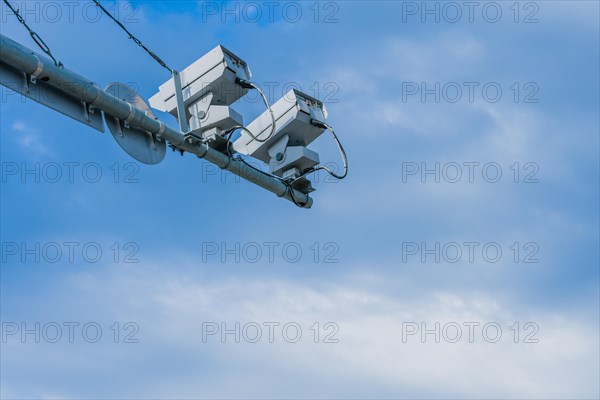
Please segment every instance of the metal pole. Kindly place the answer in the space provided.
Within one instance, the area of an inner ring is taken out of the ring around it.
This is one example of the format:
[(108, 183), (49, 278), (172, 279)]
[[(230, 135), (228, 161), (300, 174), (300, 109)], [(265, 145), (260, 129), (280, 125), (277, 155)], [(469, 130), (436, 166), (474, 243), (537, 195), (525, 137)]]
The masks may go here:
[(276, 178), (247, 166), (244, 162), (238, 160), (216, 150), (203, 143), (188, 143), (181, 132), (167, 126), (162, 122), (148, 116), (138, 109), (123, 101), (101, 90), (97, 85), (85, 78), (67, 69), (59, 69), (49, 60), (36, 54), (31, 50), (0, 34), (0, 61), (37, 78), (92, 107), (99, 109), (107, 114), (120, 119), (129, 121), (130, 125), (154, 134), (158, 137), (164, 138), (180, 150), (192, 153), (281, 197), (299, 204), (304, 208), (310, 208), (313, 202), (310, 196), (293, 189), (291, 193), (287, 185)]

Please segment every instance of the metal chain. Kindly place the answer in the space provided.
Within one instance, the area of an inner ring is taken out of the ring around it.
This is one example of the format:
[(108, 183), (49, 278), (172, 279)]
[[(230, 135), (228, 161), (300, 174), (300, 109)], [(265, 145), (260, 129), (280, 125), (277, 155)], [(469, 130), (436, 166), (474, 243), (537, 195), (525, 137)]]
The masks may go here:
[(7, 6), (13, 13), (16, 17), (19, 22), (27, 29), (30, 35), (34, 42), (38, 45), (40, 49), (52, 59), (54, 63), (58, 68), (63, 69), (63, 65), (62, 62), (55, 60), (57, 59), (53, 56), (49, 47), (38, 34), (31, 29), (23, 18), (19, 13), (18, 9), (13, 8), (11, 4), (10, 4), (8, 0), (3, 0)]
[(129, 39), (133, 40), (137, 45), (143, 49), (158, 63), (163, 67), (173, 74), (174, 71), (159, 57), (155, 53), (150, 50), (137, 38), (119, 21), (107, 10), (96, 0), (92, 1), (110, 18), (122, 29), (129, 35)]

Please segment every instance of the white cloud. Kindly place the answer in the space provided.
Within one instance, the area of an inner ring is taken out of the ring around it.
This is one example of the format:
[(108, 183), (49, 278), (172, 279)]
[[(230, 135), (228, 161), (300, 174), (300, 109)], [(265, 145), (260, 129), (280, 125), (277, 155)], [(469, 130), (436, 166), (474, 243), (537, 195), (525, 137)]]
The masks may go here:
[[(433, 397), (598, 398), (598, 328), (586, 309), (579, 314), (549, 310), (541, 311), (459, 287), (452, 291), (414, 285), (413, 292), (384, 293), (378, 277), (363, 276), (313, 284), (261, 277), (208, 279), (200, 274), (175, 268), (162, 270), (138, 268), (112, 275), (89, 273), (72, 286), (58, 286), (27, 301), (47, 301), (43, 315), (128, 320), (135, 319), (141, 327), (140, 344), (133, 347), (48, 346), (4, 347), (2, 397), (49, 397), (43, 393), (63, 393), (62, 398), (97, 397), (102, 389), (120, 397), (345, 397)], [(569, 132), (584, 132), (590, 121), (576, 122), (574, 117), (562, 121), (528, 107), (481, 104), (440, 105), (401, 102), (398, 87), (400, 80), (456, 80), (461, 70), (474, 75), (487, 56), (485, 43), (475, 36), (457, 32), (424, 38), (387, 37), (366, 52), (352, 51), (352, 59), (336, 59), (334, 66), (319, 66), (324, 71), (308, 70), (307, 74), (339, 83), (341, 102), (329, 108), (345, 144), (356, 149), (351, 156), (351, 175), (348, 181), (319, 189), (317, 210), (332, 216), (351, 215), (353, 219), (386, 217), (387, 226), (395, 223), (399, 231), (411, 228), (401, 225), (402, 213), (428, 212), (456, 222), (455, 234), (470, 241), (468, 229), (486, 229), (467, 221), (478, 216), (495, 217), (493, 210), (520, 211), (526, 206), (515, 204), (514, 191), (495, 191), (484, 185), (400, 185), (398, 152), (415, 157), (437, 157), (439, 141), (457, 139), (442, 155), (460, 161), (504, 161), (503, 168), (514, 161), (538, 161), (546, 180), (566, 181), (580, 152), (592, 152), (583, 137)], [(202, 321), (249, 322), (298, 321), (308, 335), (313, 322), (334, 321), (340, 325), (339, 344), (298, 343), (226, 344), (201, 342)], [(89, 63), (105, 53), (114, 57), (131, 55), (133, 45), (105, 19), (101, 26), (55, 24), (48, 29), (56, 36), (81, 31), (82, 26), (114, 38), (98, 44), (111, 49), (78, 46), (96, 55), (86, 57), (66, 50), (90, 39), (82, 35), (63, 42), (65, 56), (93, 71), (90, 77), (109, 76), (124, 80), (140, 71), (115, 63)], [(503, 341), (492, 345), (480, 339), (474, 343), (402, 343), (402, 322), (497, 322), (504, 328)], [(538, 230), (547, 230), (564, 238), (586, 230), (559, 210), (546, 211), (533, 204), (539, 224), (500, 225), (492, 232), (500, 237), (539, 238)], [(38, 132), (19, 120), (12, 125), (12, 133), (23, 150), (44, 152)], [(509, 327), (515, 322), (535, 321), (540, 327), (538, 344), (513, 343)], [(81, 373), (126, 380), (101, 387), (72, 378)], [(164, 41), (154, 35), (165, 30), (144, 23), (134, 27), (151, 44)], [(578, 9), (577, 15), (597, 27), (596, 14)], [(170, 54), (183, 65), (198, 50)], [(430, 141), (414, 148), (400, 148), (406, 138)], [(428, 235), (437, 240), (435, 226)], [(136, 53), (137, 60), (151, 61)]]
[[(583, 315), (571, 315), (558, 312), (533, 310), (526, 306), (475, 292), (421, 291), (417, 293), (385, 293), (378, 289), (381, 278), (358, 276), (320, 285), (318, 291), (314, 286), (275, 279), (209, 279), (201, 274), (178, 269), (178, 278), (170, 270), (142, 269), (87, 275), (65, 290), (65, 298), (52, 305), (69, 315), (73, 307), (64, 301), (80, 291), (91, 294), (79, 306), (117, 320), (133, 315), (140, 326), (140, 344), (128, 348), (110, 347), (102, 351), (102, 364), (111, 369), (103, 373), (119, 374), (120, 367), (113, 362), (123, 357), (136, 357), (142, 365), (158, 349), (170, 349), (165, 364), (136, 370), (123, 387), (140, 398), (194, 397), (259, 398), (333, 397), (454, 398), (578, 398), (597, 396), (598, 328)], [(287, 343), (279, 330), (275, 330), (274, 343), (269, 343), (266, 327), (259, 343), (234, 343), (232, 335), (222, 344), (218, 335), (210, 336), (205, 344), (202, 340), (202, 322), (225, 322), (230, 330), (236, 323), (295, 322), (303, 328), (303, 338), (296, 344)], [(97, 394), (97, 388), (80, 386), (66, 376), (45, 387), (36, 387), (34, 383), (41, 370), (56, 365), (57, 350), (50, 350), (41, 357), (35, 352), (30, 353), (31, 383), (25, 391), (68, 393), (70, 397), (89, 397)], [(438, 344), (430, 334), (424, 344), (416, 334), (403, 342), (403, 322), (426, 322), (428, 328), (455, 322), (464, 328), (459, 343), (448, 343), (442, 335)], [(325, 323), (334, 322), (339, 326), (338, 343), (314, 343), (311, 328), (316, 321), (321, 324), (320, 342), (326, 333), (323, 329)], [(487, 343), (480, 327), (494, 321), (503, 329), (499, 343)], [(93, 357), (69, 358), (69, 367), (77, 370), (102, 369)], [(539, 325), (538, 343), (523, 343), (526, 334), (534, 330), (523, 327), (528, 321)], [(23, 354), (12, 349), (3, 360), (3, 368), (9, 369), (18, 359), (24, 363)], [(467, 322), (478, 322), (471, 344), (468, 339)], [(514, 332), (511, 328), (515, 322), (521, 323), (518, 343), (514, 343)], [(96, 352), (81, 346), (77, 351), (82, 356)], [(16, 385), (8, 379), (7, 384), (15, 390)], [(235, 386), (224, 382), (239, 382)]]
[(44, 143), (43, 137), (39, 134), (38, 130), (22, 121), (16, 121), (10, 126), (13, 134), (13, 139), (22, 151), (35, 158), (49, 154), (51, 151)]

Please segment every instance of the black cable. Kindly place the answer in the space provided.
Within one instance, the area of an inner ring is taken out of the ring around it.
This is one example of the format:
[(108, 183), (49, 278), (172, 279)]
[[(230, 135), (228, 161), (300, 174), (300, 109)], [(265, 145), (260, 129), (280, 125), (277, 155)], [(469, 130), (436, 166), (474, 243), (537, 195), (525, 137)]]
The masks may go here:
[(240, 156), (238, 156), (234, 159), (241, 162), (250, 168), (263, 174), (269, 177), (274, 178), (278, 180), (286, 186), (286, 192), (289, 193), (291, 199), (293, 203), (297, 206), (301, 208), (305, 207), (307, 203), (300, 203), (296, 198), (294, 194), (294, 190), (290, 183), (277, 176), (270, 174), (266, 173), (266, 172), (259, 169), (250, 164)]
[(343, 161), (343, 165), (344, 171), (342, 175), (339, 175), (332, 171), (326, 166), (322, 166), (314, 168), (312, 172), (315, 172), (319, 170), (324, 170), (328, 172), (332, 176), (340, 180), (344, 179), (347, 175), (348, 171), (348, 165), (347, 156), (345, 151), (335, 132), (332, 127), (327, 124), (323, 124), (326, 128), (328, 130), (331, 132), (341, 154)]
[(341, 176), (335, 173), (325, 166), (320, 166), (315, 168), (311, 168), (307, 170), (291, 182), (290, 185), (293, 185), (297, 181), (309, 174), (316, 172), (320, 170), (324, 170), (337, 179), (342, 180), (347, 176), (348, 171), (348, 167), (347, 156), (345, 151), (335, 132), (332, 127), (327, 124), (314, 119), (312, 119), (310, 124), (329, 130), (332, 134), (337, 145), (343, 160), (344, 168), (344, 172)]
[(294, 190), (292, 186), (288, 183), (284, 181), (283, 181), (286, 185), (288, 189), (289, 194), (292, 201), (295, 205), (301, 208), (303, 208), (305, 207), (307, 203), (305, 203), (303, 204), (297, 201), (294, 194)]
[[(164, 68), (168, 70), (173, 75), (174, 70), (169, 67), (165, 62), (152, 51), (149, 49), (137, 38), (119, 21), (107, 10), (96, 0), (92, 1), (110, 18), (123, 30), (129, 35), (129, 39), (133, 40), (137, 45), (143, 49), (158, 63)], [(5, 2), (8, 0), (4, 0)]]
[[(277, 176), (265, 172), (251, 165), (239, 156), (236, 159), (242, 162), (249, 167), (266, 175), (277, 179), (285, 185), (292, 201), (297, 206), (303, 208), (305, 207), (306, 203), (303, 204), (297, 201), (294, 194), (293, 184), (300, 179), (307, 175), (320, 170), (324, 170), (334, 177), (340, 180), (344, 179), (347, 175), (348, 171), (348, 166), (347, 155), (344, 148), (332, 127), (329, 125), (313, 119), (311, 123), (316, 126), (329, 130), (332, 134), (342, 157), (344, 166), (344, 171), (342, 175), (338, 175), (326, 166), (321, 166), (309, 169), (293, 180), (289, 182)], [(232, 135), (236, 130), (241, 129), (249, 132), (244, 126), (235, 126), (223, 134), (227, 136), (226, 143), (226, 151), (229, 157), (233, 158), (230, 149)]]
[(265, 94), (259, 86), (251, 82), (244, 80), (240, 78), (236, 78), (235, 82), (245, 89), (254, 89), (258, 91), (266, 107), (270, 114), (272, 122), (271, 123), (271, 130), (268, 136), (264, 139), (260, 139), (257, 137), (250, 131), (246, 128), (242, 126), (237, 126), (231, 129), (241, 129), (248, 133), (249, 136), (254, 140), (260, 143), (263, 143), (267, 141), (272, 137), (275, 132), (276, 128), (276, 120), (272, 109)]

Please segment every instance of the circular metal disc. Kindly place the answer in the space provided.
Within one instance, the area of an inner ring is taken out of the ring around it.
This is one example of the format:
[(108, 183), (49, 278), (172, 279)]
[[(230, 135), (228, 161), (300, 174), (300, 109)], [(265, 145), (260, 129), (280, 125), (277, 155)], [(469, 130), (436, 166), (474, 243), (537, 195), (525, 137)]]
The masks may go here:
[[(105, 113), (105, 121), (112, 135), (119, 145), (131, 156), (135, 159), (143, 163), (152, 165), (160, 163), (165, 157), (166, 153), (166, 144), (165, 140), (158, 141), (151, 133), (131, 127), (126, 127), (125, 122)], [(150, 117), (157, 118), (142, 97), (137, 94), (131, 87), (121, 83), (112, 83), (106, 87), (104, 91), (128, 103), (146, 113)]]

